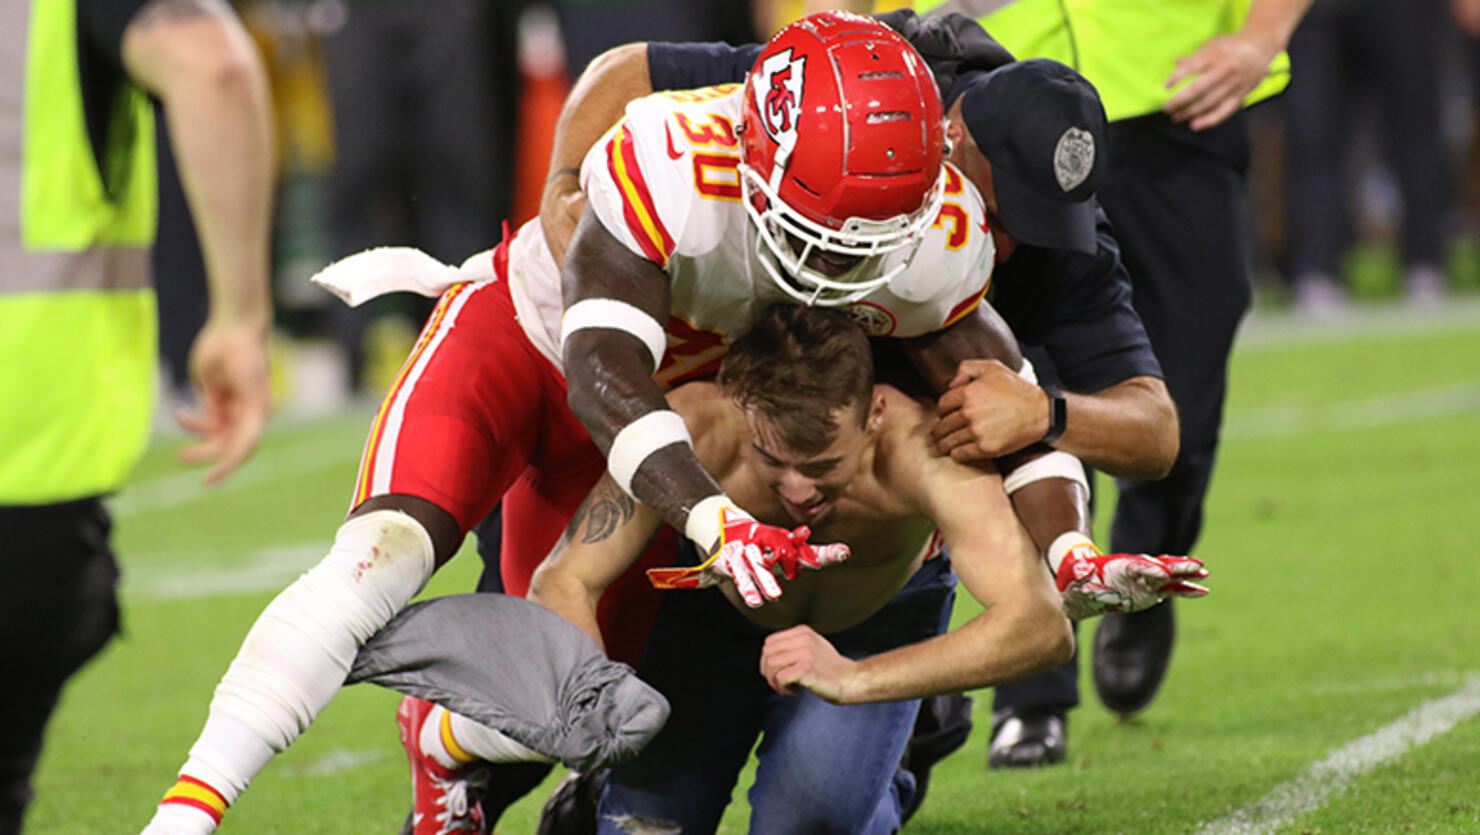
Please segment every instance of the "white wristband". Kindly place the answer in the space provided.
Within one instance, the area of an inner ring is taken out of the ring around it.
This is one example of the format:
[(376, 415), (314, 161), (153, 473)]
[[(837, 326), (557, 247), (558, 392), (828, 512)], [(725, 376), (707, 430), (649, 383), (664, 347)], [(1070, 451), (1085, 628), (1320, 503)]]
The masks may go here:
[(1051, 573), (1056, 577), (1062, 563), (1068, 552), (1078, 547), (1087, 545), (1098, 554), (1098, 550), (1091, 539), (1081, 532), (1070, 530), (1057, 537), (1049, 546), (1046, 553)]
[(1028, 358), (1024, 355), (1022, 367), (1017, 372), (1018, 376), (1035, 385), (1039, 382), (1034, 367)]
[(566, 342), (574, 332), (589, 328), (603, 328), (623, 331), (639, 339), (648, 348), (654, 372), (659, 368), (666, 348), (666, 333), (663, 325), (644, 311), (628, 303), (613, 299), (596, 298), (581, 300), (565, 309), (562, 318), (561, 348), (564, 352)]
[(689, 512), (685, 525), (684, 533), (700, 550), (701, 557), (709, 557), (709, 551), (722, 539), (724, 524), (723, 510), (727, 507), (733, 508), (738, 514), (744, 514), (725, 493), (710, 495), (698, 502)]
[(1089, 488), (1083, 465), (1077, 457), (1061, 451), (1054, 451), (1020, 465), (1004, 477), (1003, 486), (1005, 492), (1009, 495), (1031, 483), (1050, 478), (1064, 478), (1078, 483), (1088, 491)]
[(657, 450), (678, 443), (682, 443), (691, 446), (692, 442), (683, 418), (672, 410), (655, 410), (640, 417), (625, 426), (614, 438), (608, 454), (608, 471), (621, 489), (636, 500), (631, 487), (632, 479), (643, 462)]

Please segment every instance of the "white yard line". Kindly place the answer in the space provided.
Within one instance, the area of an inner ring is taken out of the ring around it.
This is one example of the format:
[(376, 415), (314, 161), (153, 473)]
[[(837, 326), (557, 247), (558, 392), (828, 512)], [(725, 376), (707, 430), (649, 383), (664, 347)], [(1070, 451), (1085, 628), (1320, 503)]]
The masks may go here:
[(1343, 695), (1397, 691), (1423, 688), (1458, 687), (1473, 678), (1480, 678), (1480, 672), (1467, 672), (1460, 670), (1428, 671), (1411, 675), (1338, 680), (1315, 684), (1306, 689), (1307, 695), (1316, 696)]
[(115, 518), (125, 518), (141, 512), (170, 508), (212, 496), (335, 466), (353, 466), (361, 452), (359, 442), (326, 441), (323, 437), (313, 437), (259, 453), (218, 487), (204, 488), (201, 482), (203, 472), (197, 469), (176, 471), (127, 485), (109, 505)]
[(1298, 405), (1250, 409), (1231, 412), (1225, 421), (1222, 433), (1224, 438), (1234, 439), (1297, 435), (1386, 426), (1408, 422), (1466, 414), (1480, 414), (1480, 382), (1459, 384), (1373, 398), (1317, 405)]
[(1424, 703), (1400, 719), (1335, 751), (1325, 759), (1311, 765), (1294, 778), (1277, 786), (1261, 799), (1201, 828), (1204, 835), (1253, 835), (1273, 832), (1292, 823), (1301, 816), (1322, 807), (1331, 797), (1344, 791), (1355, 778), (1451, 729), (1460, 722), (1480, 712), (1480, 676), (1474, 676), (1466, 685), (1450, 695)]
[(235, 565), (221, 566), (222, 562), (235, 562), (228, 555), (210, 552), (185, 555), (123, 555), (124, 572), (123, 581), (125, 595), (133, 599), (172, 600), (197, 599), (218, 596), (280, 590), (301, 573), (311, 568), (327, 554), (331, 542), (327, 541), (269, 546), (253, 552)]
[(1257, 312), (1245, 319), (1235, 342), (1235, 351), (1258, 351), (1300, 344), (1317, 344), (1357, 340), (1369, 342), (1372, 338), (1459, 331), (1480, 330), (1480, 296), (1445, 300), (1444, 306), (1430, 310), (1414, 310), (1401, 305), (1356, 306), (1348, 315), (1325, 321), (1279, 312)]
[(377, 751), (355, 751), (344, 749), (337, 749), (311, 762), (289, 768), (288, 772), (296, 776), (319, 776), (328, 775), (360, 767), (379, 760), (382, 755)]

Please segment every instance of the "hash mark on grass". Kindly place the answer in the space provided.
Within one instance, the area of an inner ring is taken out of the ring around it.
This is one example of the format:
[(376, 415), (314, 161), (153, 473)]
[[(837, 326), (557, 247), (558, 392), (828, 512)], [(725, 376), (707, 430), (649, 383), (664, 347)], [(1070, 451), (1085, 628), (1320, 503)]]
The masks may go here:
[(1200, 831), (1206, 835), (1250, 835), (1273, 832), (1292, 823), (1299, 817), (1323, 806), (1330, 797), (1344, 791), (1353, 779), (1451, 729), (1460, 722), (1480, 712), (1480, 676), (1472, 676), (1466, 685), (1452, 694), (1422, 704), (1400, 719), (1335, 751), (1325, 759), (1312, 764), (1296, 777), (1277, 786), (1262, 798), (1217, 821), (1204, 825)]
[(311, 438), (257, 454), (218, 487), (206, 488), (201, 485), (202, 474), (200, 470), (177, 471), (127, 485), (110, 505), (114, 518), (121, 519), (143, 512), (168, 509), (243, 488), (290, 478), (307, 473), (340, 466), (348, 468), (359, 457), (360, 449), (342, 444), (325, 442), (322, 438)]
[(226, 558), (212, 554), (191, 554), (188, 562), (183, 558), (161, 558), (157, 555), (127, 555), (128, 570), (124, 575), (125, 596), (137, 599), (170, 600), (192, 599), (280, 590), (295, 577), (314, 566), (328, 551), (325, 543), (300, 543), (266, 547), (253, 552), (238, 565), (226, 566), (212, 565)]
[(288, 769), (296, 776), (324, 776), (360, 767), (380, 759), (382, 753), (375, 751), (357, 751), (342, 749), (337, 749), (311, 762)]

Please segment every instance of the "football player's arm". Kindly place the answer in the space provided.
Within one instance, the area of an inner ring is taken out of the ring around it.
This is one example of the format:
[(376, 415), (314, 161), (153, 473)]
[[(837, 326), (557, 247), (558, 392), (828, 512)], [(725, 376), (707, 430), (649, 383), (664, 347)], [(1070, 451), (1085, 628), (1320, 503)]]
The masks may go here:
[(578, 626), (604, 648), (597, 621), (597, 604), (604, 591), (634, 562), (663, 524), (654, 512), (622, 492), (609, 475), (603, 475), (579, 508), (551, 553), (536, 570), (532, 578), (528, 598), (556, 612)]
[[(1088, 503), (1088, 486), (1081, 462), (1067, 452), (1034, 442), (1024, 449), (996, 459), (1013, 506), (1043, 556), (1059, 590), (1064, 611), (1079, 619), (1103, 613), (1140, 611), (1170, 596), (1200, 597), (1207, 590), (1193, 582), (1208, 576), (1200, 561), (1186, 557), (1127, 554), (1102, 555), (1092, 542)], [(1168, 467), (1176, 454), (1177, 432), (1175, 414), (1158, 377), (1134, 377), (1084, 399), (1106, 403), (1125, 396), (1139, 401), (1128, 410), (1138, 415), (1121, 421), (1122, 429), (1139, 426), (1143, 435), (1107, 441), (1133, 460), (1164, 459), (1157, 467)], [(941, 353), (927, 354), (919, 366), (929, 381), (936, 384), (950, 365), (947, 355), (956, 350), (967, 356), (1003, 351), (1010, 336), (995, 313), (986, 307), (929, 341)], [(1089, 344), (1124, 343), (1124, 356), (1115, 360), (1121, 368), (1155, 363), (1138, 318), (1128, 305), (1128, 291), (1122, 311), (1111, 305), (1100, 305), (1102, 315), (1083, 317), (1094, 329)], [(1038, 386), (998, 365), (1001, 375), (1023, 385), (1027, 399), (1042, 393)], [(955, 388), (940, 399), (943, 416), (934, 431), (951, 418)], [(995, 399), (987, 398), (981, 407), (1008, 410)], [(1160, 436), (1162, 452), (1157, 452), (1158, 444), (1146, 436)], [(1148, 379), (1156, 385), (1141, 388)], [(1114, 284), (1100, 284), (1114, 290)]]
[(1017, 522), (995, 474), (972, 467), (941, 462), (939, 477), (930, 477), (928, 504), (951, 553), (952, 565), (968, 592), (983, 605), (984, 611), (959, 628), (934, 638), (855, 661), (840, 656), (825, 638), (804, 625), (769, 636), (760, 662), (763, 676), (781, 693), (805, 687), (834, 704), (908, 699), (981, 687), (1023, 677), (1066, 661), (1073, 654), (1074, 636), (1061, 609), (1058, 595), (1032, 543)]
[(187, 463), (216, 461), (205, 477), (208, 484), (224, 478), (247, 457), (262, 429), (270, 403), (265, 342), (272, 315), (269, 286), (269, 244), (275, 173), (273, 134), (267, 74), (259, 54), (230, 6), (219, 0), (151, 0), (134, 13), (123, 32), (120, 57), (127, 76), (161, 101), (190, 211), (201, 242), (210, 299), (209, 317), (190, 350), (190, 373), (200, 399), (199, 412), (180, 414), (181, 425), (202, 439), (181, 451), (180, 458)]
[[(670, 304), (668, 277), (655, 263), (633, 253), (610, 233), (588, 208), (578, 227), (562, 270), (563, 299), (567, 331), (562, 344), (570, 407), (614, 469), (627, 472), (630, 484), (621, 485), (677, 529), (684, 530), (691, 509), (704, 498), (723, 495), (721, 489), (695, 456), (686, 434), (679, 435), (655, 422), (654, 414), (669, 409), (661, 387), (652, 377), (662, 350), (663, 326), (668, 321)], [(610, 327), (596, 326), (570, 331), (573, 306), (586, 301), (626, 305)], [(639, 427), (622, 438), (621, 449), (612, 449), (618, 435), (642, 417), (654, 428), (638, 434)], [(711, 541), (694, 543), (705, 553), (712, 553), (719, 540), (717, 529)], [(682, 428), (679, 420), (671, 429)]]
[[(1053, 450), (1036, 442), (1043, 432), (1029, 438), (1021, 427), (1010, 423), (999, 430), (1016, 433), (1013, 440), (1002, 445), (997, 455), (997, 467), (1007, 476), (1021, 469), (1016, 480), (1010, 480), (1012, 503), (1037, 546), (1045, 551), (1056, 538), (1069, 531), (1089, 532), (1088, 492), (1081, 466), (1062, 455), (1050, 457)], [(983, 303), (976, 312), (941, 331), (901, 341), (908, 357), (934, 391), (946, 391), (964, 361), (987, 357), (1006, 368), (1022, 368), (1024, 361), (1016, 339), (996, 311)], [(1011, 415), (1015, 408), (1006, 403), (999, 405), (1004, 414)], [(1072, 473), (1058, 474), (1059, 469), (1071, 470), (1079, 465), (1077, 480)], [(946, 419), (951, 412), (941, 408)], [(1018, 422), (1028, 419), (1019, 415)]]

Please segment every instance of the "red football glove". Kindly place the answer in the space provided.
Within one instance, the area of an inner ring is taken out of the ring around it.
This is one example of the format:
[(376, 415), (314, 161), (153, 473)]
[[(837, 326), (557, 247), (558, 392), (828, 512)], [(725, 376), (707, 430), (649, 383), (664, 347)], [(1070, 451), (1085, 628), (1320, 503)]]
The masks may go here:
[(1191, 581), (1207, 578), (1209, 574), (1201, 560), (1184, 556), (1153, 556), (1141, 554), (1102, 554), (1086, 539), (1066, 550), (1057, 570), (1056, 581), (1066, 614), (1076, 620), (1107, 613), (1127, 613), (1146, 609), (1170, 597), (1200, 597), (1210, 592), (1207, 588)]
[(794, 580), (802, 567), (817, 569), (846, 560), (850, 552), (846, 545), (839, 543), (816, 546), (806, 543), (811, 531), (804, 525), (791, 531), (758, 522), (745, 511), (732, 507), (725, 507), (722, 512), (724, 521), (720, 546), (706, 562), (698, 566), (648, 569), (649, 582), (658, 589), (691, 589), (714, 585), (725, 579), (730, 579), (746, 604), (753, 608), (763, 605), (764, 600), (777, 600), (783, 592), (772, 570), (779, 566), (787, 580)]

